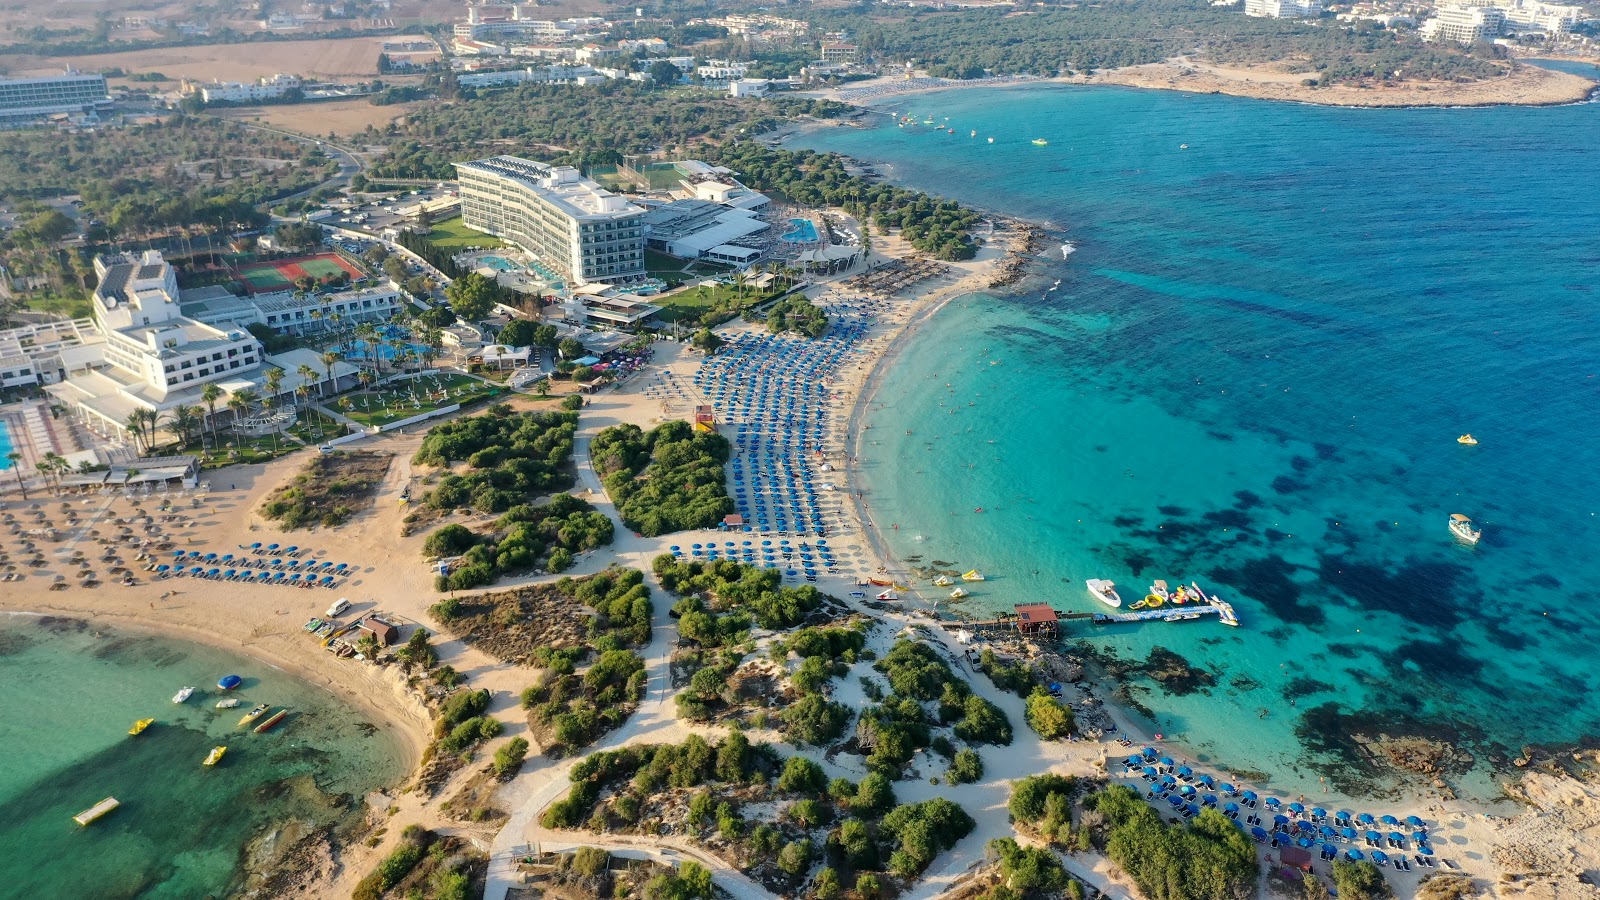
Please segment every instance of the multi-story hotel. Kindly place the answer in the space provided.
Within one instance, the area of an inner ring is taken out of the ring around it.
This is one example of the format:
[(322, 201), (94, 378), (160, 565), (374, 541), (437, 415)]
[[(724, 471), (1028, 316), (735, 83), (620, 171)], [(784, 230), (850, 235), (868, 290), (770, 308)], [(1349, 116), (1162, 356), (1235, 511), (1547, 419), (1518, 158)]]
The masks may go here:
[(1503, 33), (1506, 20), (1506, 11), (1495, 7), (1461, 6), (1445, 6), (1437, 9), (1435, 17), (1424, 22), (1420, 30), (1423, 39), (1429, 41), (1452, 41), (1464, 44), (1470, 44), (1491, 39)]
[(512, 156), (503, 156), (457, 164), (463, 223), (470, 228), (514, 242), (576, 284), (623, 282), (644, 277), (644, 241), (642, 220), (645, 210), (582, 176), (576, 168), (547, 165)]
[(110, 104), (105, 76), (98, 74), (81, 74), (69, 71), (65, 75), (27, 78), (0, 78), (0, 120), (31, 118), (53, 114), (89, 112)]

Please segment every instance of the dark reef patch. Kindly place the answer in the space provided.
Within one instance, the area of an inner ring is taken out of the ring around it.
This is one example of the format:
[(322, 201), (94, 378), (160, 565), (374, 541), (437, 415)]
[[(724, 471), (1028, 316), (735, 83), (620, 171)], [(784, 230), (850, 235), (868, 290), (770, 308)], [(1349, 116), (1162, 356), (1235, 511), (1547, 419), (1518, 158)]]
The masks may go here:
[[(1418, 671), (1447, 682), (1476, 679), (1482, 672), (1484, 663), (1465, 654), (1457, 641), (1439, 641), (1411, 640), (1401, 644), (1391, 653), (1386, 655), (1385, 664), (1395, 681), (1404, 680)], [(1407, 663), (1416, 668), (1407, 672)]]
[(1234, 508), (1238, 510), (1247, 510), (1262, 506), (1264, 502), (1260, 496), (1249, 490), (1241, 490), (1234, 493), (1235, 503)]
[(1312, 461), (1300, 455), (1296, 455), (1291, 458), (1290, 463), (1291, 468), (1297, 473), (1303, 473), (1309, 470), (1312, 466)]
[(1220, 510), (1205, 513), (1202, 518), (1209, 523), (1225, 528), (1243, 530), (1249, 528), (1251, 524), (1251, 518), (1243, 511), (1236, 509)]
[(1161, 505), (1156, 509), (1164, 516), (1171, 518), (1181, 518), (1189, 515), (1188, 510), (1184, 507), (1173, 505)]
[(1286, 495), (1296, 493), (1305, 490), (1307, 486), (1305, 482), (1294, 479), (1288, 476), (1278, 476), (1271, 483), (1272, 490), (1279, 495)]
[(1120, 515), (1113, 518), (1112, 524), (1119, 529), (1129, 529), (1137, 527), (1143, 523), (1143, 519), (1139, 517), (1128, 515)]
[(1283, 687), (1281, 693), (1284, 698), (1291, 701), (1321, 693), (1331, 693), (1334, 689), (1334, 685), (1306, 676), (1300, 676), (1293, 679)]
[(1270, 555), (1249, 561), (1237, 567), (1215, 569), (1208, 573), (1210, 580), (1235, 586), (1245, 595), (1263, 603), (1280, 620), (1289, 624), (1316, 627), (1326, 623), (1326, 614), (1320, 606), (1302, 600), (1303, 590), (1291, 577), (1299, 568), (1280, 556)]
[(1319, 554), (1319, 578), (1370, 612), (1388, 612), (1432, 629), (1450, 629), (1462, 622), (1467, 609), (1479, 606), (1483, 598), (1475, 592), (1464, 592), (1459, 583), (1466, 570), (1461, 566), (1444, 562), (1408, 560), (1404, 566), (1392, 570), (1381, 565), (1352, 561), (1343, 557)]

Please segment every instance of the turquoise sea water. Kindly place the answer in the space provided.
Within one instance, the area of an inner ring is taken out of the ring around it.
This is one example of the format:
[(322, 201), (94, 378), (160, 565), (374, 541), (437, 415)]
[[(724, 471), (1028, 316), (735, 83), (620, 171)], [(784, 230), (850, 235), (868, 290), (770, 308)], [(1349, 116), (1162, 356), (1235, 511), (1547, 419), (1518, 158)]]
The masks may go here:
[[(51, 900), (71, 898), (197, 898), (223, 895), (239, 873), (242, 849), (264, 826), (294, 818), (330, 824), (346, 819), (367, 793), (403, 776), (401, 752), (393, 736), (318, 688), (261, 663), (200, 646), (100, 628), (77, 620), (0, 616), (0, 779), (0, 845), (0, 896)], [(237, 728), (239, 717), (258, 701), (291, 708), (291, 716), (270, 734), (258, 735)], [(241, 708), (216, 710), (218, 678), (227, 673), (242, 675)], [(70, 817), (111, 795), (123, 806), (85, 829)], [(215, 769), (200, 765), (212, 746), (230, 747)], [(174, 705), (170, 698), (185, 684), (199, 688), (187, 705)], [(136, 718), (158, 719), (142, 736), (126, 734)]]
[[(1111, 578), (1130, 603), (1156, 578), (1200, 581), (1237, 605), (1245, 626), (1233, 631), (1213, 622), (1071, 629), (1094, 648), (1139, 663), (1160, 645), (1210, 672), (1216, 683), (1170, 689), (1136, 675), (1131, 688), (1161, 731), (1216, 763), (1269, 774), (1274, 789), (1320, 792), (1319, 778), (1356, 795), (1392, 785), (1357, 752), (1351, 734), (1448, 736), (1478, 759), (1456, 782), (1470, 794), (1494, 794), (1491, 777), (1527, 744), (1600, 739), (1600, 606), (1594, 602), (1600, 524), (1600, 262), (1600, 105), (1472, 110), (1349, 110), (1108, 87), (949, 91), (886, 102), (880, 110), (949, 118), (954, 135), (921, 128), (830, 129), (795, 137), (788, 146), (838, 150), (879, 165), (896, 180), (1050, 225), (1077, 249), (1066, 260), (1053, 242), (1037, 275), (1010, 294), (962, 298), (928, 324), (881, 384), (864, 453), (869, 502), (900, 557), (986, 570), (973, 612), (1041, 598), (1064, 610), (1094, 611), (1084, 578)], [(1476, 549), (1457, 544), (1445, 530), (1453, 512), (1469, 514), (1486, 532)], [(1482, 440), (1476, 448), (1456, 444), (1463, 431)]]

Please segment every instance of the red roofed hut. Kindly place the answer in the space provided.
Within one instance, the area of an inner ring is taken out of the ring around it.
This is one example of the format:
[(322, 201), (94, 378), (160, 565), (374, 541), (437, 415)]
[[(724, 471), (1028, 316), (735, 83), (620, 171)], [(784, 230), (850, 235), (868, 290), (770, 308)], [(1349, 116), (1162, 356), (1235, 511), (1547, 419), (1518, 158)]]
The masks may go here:
[(1016, 630), (1021, 634), (1046, 636), (1052, 638), (1058, 634), (1058, 617), (1054, 609), (1043, 603), (1032, 603), (1014, 605), (1016, 616)]

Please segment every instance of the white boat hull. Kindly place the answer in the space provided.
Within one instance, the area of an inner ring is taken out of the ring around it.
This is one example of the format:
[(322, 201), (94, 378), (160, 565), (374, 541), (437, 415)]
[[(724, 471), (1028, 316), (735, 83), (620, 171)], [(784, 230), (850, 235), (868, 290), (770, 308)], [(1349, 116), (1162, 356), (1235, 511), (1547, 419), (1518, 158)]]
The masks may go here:
[(1121, 599), (1109, 583), (1099, 579), (1088, 579), (1086, 583), (1089, 593), (1097, 599), (1108, 606), (1119, 609), (1122, 605)]

